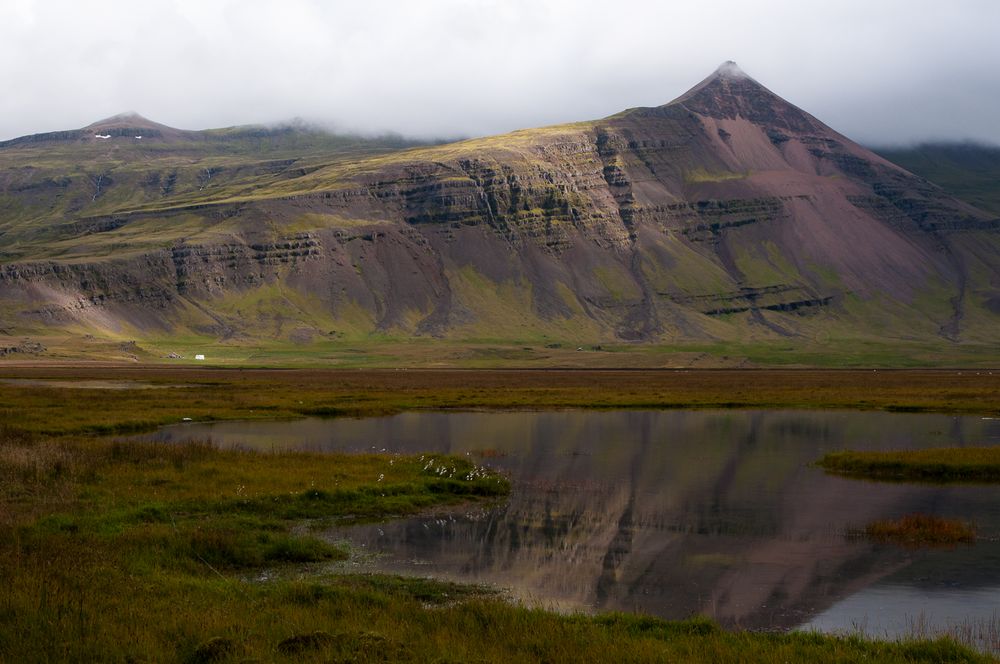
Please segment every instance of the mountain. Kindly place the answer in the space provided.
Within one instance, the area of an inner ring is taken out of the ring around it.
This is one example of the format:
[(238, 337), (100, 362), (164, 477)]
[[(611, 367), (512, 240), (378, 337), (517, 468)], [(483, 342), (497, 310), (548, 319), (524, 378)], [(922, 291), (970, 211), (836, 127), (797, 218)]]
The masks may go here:
[(729, 62), (695, 87), (662, 107), (630, 109), (607, 118), (428, 147), (333, 135), (299, 126), (184, 132), (131, 116), (118, 116), (84, 129), (16, 139), (0, 146), (0, 324), (11, 335), (70, 334), (161, 343), (183, 339), (220, 344), (287, 343), (318, 347), (332, 340), (398, 339), (481, 340), (556, 346), (584, 344), (764, 344), (777, 350), (807, 347), (850, 353), (864, 343), (915, 343), (942, 350), (993, 343), (1000, 318), (1000, 220), (851, 141), (773, 93)]
[(1000, 215), (1000, 147), (966, 142), (930, 142), (907, 147), (896, 147), (874, 148), (878, 154), (945, 189), (948, 193), (995, 215)]

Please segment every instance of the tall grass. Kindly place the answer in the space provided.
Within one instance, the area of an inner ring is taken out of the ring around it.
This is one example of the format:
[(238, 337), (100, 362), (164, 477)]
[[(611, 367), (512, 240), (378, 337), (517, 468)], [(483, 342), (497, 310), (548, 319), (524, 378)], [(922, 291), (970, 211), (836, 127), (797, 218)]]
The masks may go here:
[[(995, 612), (989, 618), (969, 619), (950, 624), (944, 633), (957, 642), (968, 646), (978, 651), (988, 653), (994, 656), (1000, 656), (1000, 616)], [(927, 629), (925, 621), (918, 621), (911, 631), (911, 637), (917, 639), (927, 639), (938, 635)]]

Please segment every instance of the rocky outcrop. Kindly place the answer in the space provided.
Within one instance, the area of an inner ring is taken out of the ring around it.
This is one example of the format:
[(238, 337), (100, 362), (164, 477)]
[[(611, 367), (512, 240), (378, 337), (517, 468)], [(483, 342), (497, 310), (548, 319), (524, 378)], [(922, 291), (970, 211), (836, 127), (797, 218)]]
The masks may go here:
[(0, 346), (0, 357), (15, 355), (39, 355), (43, 353), (47, 350), (43, 344), (26, 339), (16, 345), (10, 346)]

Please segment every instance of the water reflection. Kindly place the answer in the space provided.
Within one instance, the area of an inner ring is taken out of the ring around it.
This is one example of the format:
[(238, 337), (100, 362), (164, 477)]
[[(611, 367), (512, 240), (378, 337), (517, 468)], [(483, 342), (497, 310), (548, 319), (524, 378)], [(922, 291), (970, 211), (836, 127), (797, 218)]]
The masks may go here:
[[(983, 615), (1000, 600), (1000, 489), (992, 487), (942, 487), (868, 483), (827, 476), (810, 464), (825, 452), (843, 448), (878, 449), (1000, 444), (1000, 421), (971, 417), (874, 413), (778, 411), (572, 411), (532, 413), (412, 413), (378, 419), (235, 423), (171, 427), (156, 434), (162, 441), (210, 436), (219, 443), (265, 448), (469, 454), (509, 473), (516, 485), (508, 503), (484, 512), (435, 515), (331, 532), (381, 555), (373, 564), (376, 569), (502, 585), (522, 599), (553, 608), (640, 611), (672, 618), (704, 613), (727, 625), (751, 628), (786, 628), (807, 624), (824, 629), (848, 629), (878, 619), (899, 624), (917, 586), (924, 617), (933, 621), (935, 603), (967, 607), (969, 616)], [(914, 511), (974, 520), (984, 541), (952, 551), (917, 552), (846, 538), (845, 530)], [(895, 591), (900, 601), (881, 601)]]

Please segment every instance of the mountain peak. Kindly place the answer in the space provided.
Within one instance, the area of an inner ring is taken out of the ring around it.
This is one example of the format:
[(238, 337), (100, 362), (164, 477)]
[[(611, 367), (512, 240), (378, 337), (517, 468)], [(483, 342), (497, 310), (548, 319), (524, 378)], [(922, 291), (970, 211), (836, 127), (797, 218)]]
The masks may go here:
[(751, 77), (733, 61), (725, 61), (713, 73), (667, 105), (681, 105), (688, 110), (701, 115), (717, 119), (730, 119), (743, 118), (756, 124), (776, 129), (806, 132), (815, 131), (821, 123), (782, 98)]
[(750, 78), (739, 66), (735, 61), (728, 60), (719, 65), (719, 66), (715, 71), (713, 77), (718, 78), (741, 79), (745, 79)]
[(133, 111), (128, 111), (97, 121), (83, 128), (83, 132), (92, 133), (95, 139), (127, 138), (131, 140), (150, 139), (168, 141), (185, 140), (190, 139), (192, 134), (151, 120)]
[(104, 121), (139, 122), (144, 122), (148, 124), (149, 120), (138, 113), (134, 111), (128, 111), (114, 115)]
[(718, 66), (715, 71), (671, 103), (684, 103), (693, 101), (700, 97), (713, 97), (752, 96), (763, 94), (774, 95), (745, 72), (735, 61), (727, 60)]
[(150, 128), (163, 129), (167, 126), (152, 121), (133, 111), (127, 111), (103, 119), (89, 125), (84, 129), (98, 129), (118, 127), (139, 128)]

